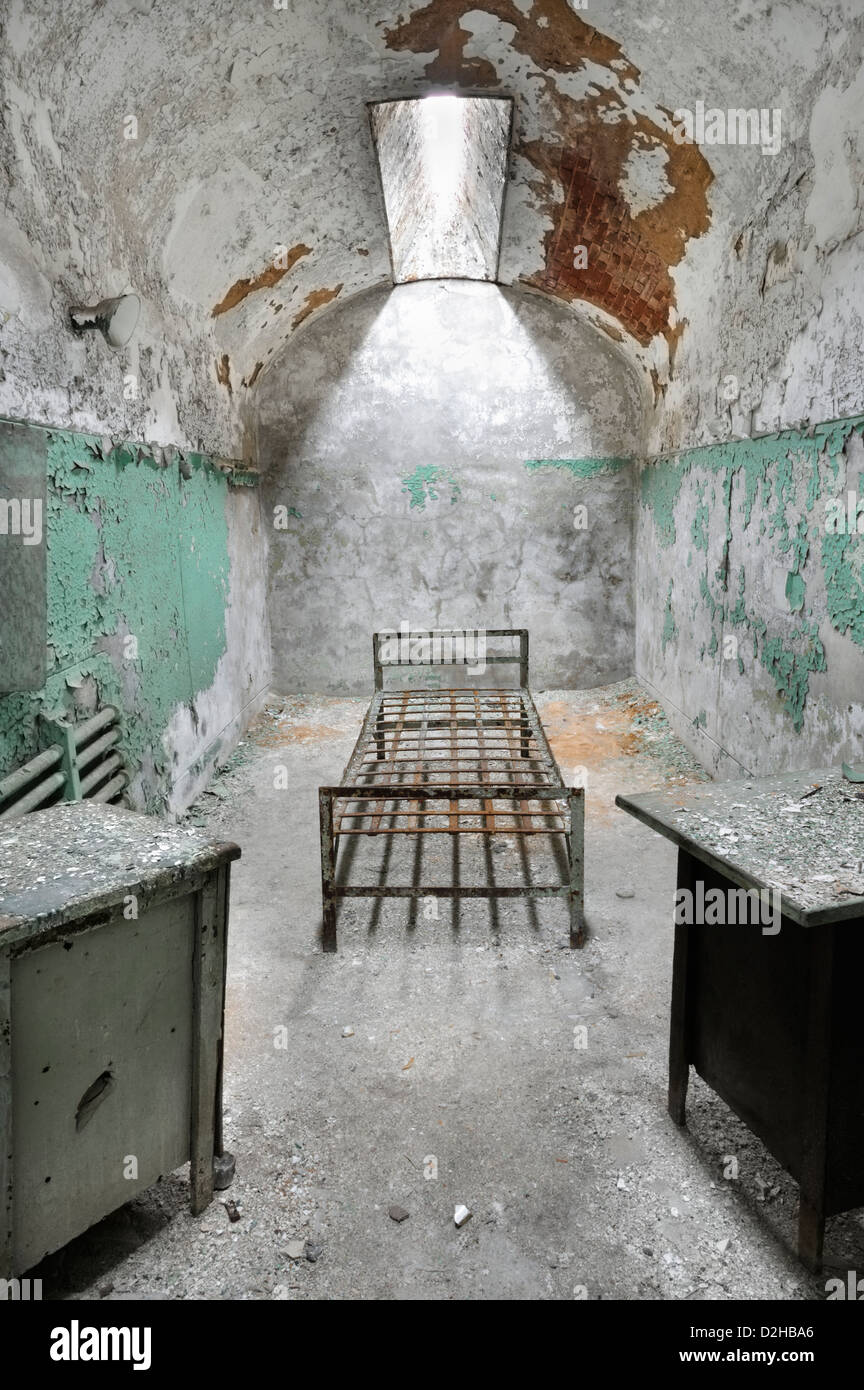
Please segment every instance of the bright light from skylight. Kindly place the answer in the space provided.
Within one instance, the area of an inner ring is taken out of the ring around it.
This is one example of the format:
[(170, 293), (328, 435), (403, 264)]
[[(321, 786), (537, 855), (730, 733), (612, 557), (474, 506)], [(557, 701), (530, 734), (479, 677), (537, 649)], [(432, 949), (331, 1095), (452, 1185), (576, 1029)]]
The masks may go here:
[(399, 283), (409, 280), (452, 277), (491, 280), (496, 279), (512, 105), (509, 98), (477, 98), (438, 94), (419, 99), (378, 103), (370, 107), (390, 236), (394, 280)]
[(418, 107), (422, 142), (422, 156), (429, 190), (440, 205), (439, 210), (452, 215), (465, 165), (466, 113), (463, 103), (457, 96), (439, 95), (421, 100)]

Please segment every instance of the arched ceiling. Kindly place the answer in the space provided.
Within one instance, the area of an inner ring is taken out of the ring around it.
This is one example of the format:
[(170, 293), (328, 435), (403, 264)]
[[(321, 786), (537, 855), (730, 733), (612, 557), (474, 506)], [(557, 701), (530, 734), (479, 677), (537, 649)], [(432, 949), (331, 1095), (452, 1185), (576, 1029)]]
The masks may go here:
[[(499, 278), (573, 302), (626, 345), (663, 393), (682, 332), (716, 264), (697, 247), (721, 236), (727, 248), (757, 207), (782, 194), (801, 161), (817, 87), (844, 55), (859, 2), (732, 0), (721, 8), (702, 0), (594, 1), (584, 9), (566, 0), (437, 0), (412, 8), (366, 0), (111, 0), (10, 0), (2, 71), (6, 103), (3, 148), (9, 311), (22, 320), (20, 347), (25, 367), (50, 379), (50, 353), (25, 342), (28, 315), (48, 343), (60, 344), (68, 298), (137, 288), (147, 301), (137, 368), (149, 392), (139, 423), (211, 442), (207, 429), (229, 440), (261, 374), (311, 317), (390, 276), (387, 234), (365, 103), (442, 88), (515, 97), (515, 123)], [(674, 141), (672, 110), (702, 101), (718, 107), (782, 108), (789, 142), (775, 158), (755, 149), (703, 149)], [(104, 380), (90, 404), (94, 418), (110, 412)], [(103, 370), (89, 344), (85, 362), (96, 380)], [(588, 268), (575, 268), (573, 247), (586, 245)]]

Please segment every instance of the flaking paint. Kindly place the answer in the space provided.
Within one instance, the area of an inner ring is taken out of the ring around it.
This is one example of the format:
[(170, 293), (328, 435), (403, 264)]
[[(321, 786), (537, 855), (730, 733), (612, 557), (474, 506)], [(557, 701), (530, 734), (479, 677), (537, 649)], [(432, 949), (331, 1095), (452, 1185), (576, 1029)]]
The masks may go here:
[[(741, 676), (752, 658), (768, 673), (796, 735), (803, 730), (812, 674), (831, 674), (820, 627), (823, 622), (864, 651), (864, 547), (859, 536), (826, 532), (824, 502), (842, 492), (843, 456), (852, 437), (864, 435), (864, 419), (861, 415), (817, 426), (807, 433), (791, 430), (755, 439), (739, 440), (660, 457), (644, 465), (640, 480), (641, 507), (660, 555), (675, 548), (681, 523), (686, 515), (693, 547), (690, 566), (701, 561), (695, 586), (686, 587), (679, 601), (690, 603), (691, 629), (705, 633), (696, 651), (701, 662), (716, 663), (724, 631), (745, 639), (735, 665)], [(748, 594), (748, 582), (782, 571), (786, 616), (777, 605), (766, 605), (763, 592)], [(678, 643), (679, 634), (670, 580), (666, 608), (657, 627), (661, 652)], [(735, 584), (730, 585), (729, 569), (733, 543), (748, 547)]]
[[(150, 810), (162, 804), (171, 776), (171, 756), (162, 739), (179, 705), (193, 705), (197, 694), (211, 686), (226, 646), (225, 613), (229, 587), (228, 526), (226, 512), (229, 477), (204, 454), (187, 453), (165, 466), (142, 446), (122, 443), (107, 451), (99, 437), (58, 430), (47, 430), (48, 503), (47, 524), (49, 677), (41, 691), (0, 698), (0, 776), (33, 755), (40, 748), (39, 713), (85, 716), (95, 706), (113, 702), (123, 709), (122, 746), (138, 802)], [(137, 639), (137, 657), (126, 658), (123, 639), (129, 635)]]
[(532, 473), (545, 468), (553, 468), (570, 472), (575, 478), (586, 479), (613, 474), (632, 465), (632, 460), (618, 457), (607, 458), (527, 459), (524, 466)]

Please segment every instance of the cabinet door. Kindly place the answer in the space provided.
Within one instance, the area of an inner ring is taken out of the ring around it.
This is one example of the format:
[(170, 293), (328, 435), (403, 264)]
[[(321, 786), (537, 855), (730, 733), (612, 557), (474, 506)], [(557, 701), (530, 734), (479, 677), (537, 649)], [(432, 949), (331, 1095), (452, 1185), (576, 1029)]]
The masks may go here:
[(12, 961), (11, 982), (13, 1135), (13, 1248), (16, 1271), (22, 1272), (189, 1159), (192, 1034), (192, 975), (194, 896), (183, 897), (149, 910), (137, 920), (116, 920), (22, 954)]

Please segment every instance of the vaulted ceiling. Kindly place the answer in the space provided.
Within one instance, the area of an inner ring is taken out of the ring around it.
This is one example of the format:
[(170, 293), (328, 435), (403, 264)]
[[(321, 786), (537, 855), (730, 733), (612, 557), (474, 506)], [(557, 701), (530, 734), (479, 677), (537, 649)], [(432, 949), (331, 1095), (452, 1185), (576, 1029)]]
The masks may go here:
[[(766, 265), (748, 260), (753, 238), (764, 261), (777, 237), (761, 245), (761, 225), (782, 203), (796, 269), (804, 275), (789, 303), (786, 353), (814, 310), (817, 263), (860, 228), (854, 151), (843, 137), (860, 102), (861, 0), (708, 3), (702, 0), (594, 1), (584, 8), (564, 0), (437, 0), (412, 10), (373, 0), (186, 0), (10, 1), (3, 64), (4, 101), (0, 345), (6, 352), (3, 409), (146, 430), (230, 450), (261, 375), (313, 316), (390, 276), (387, 234), (366, 103), (442, 89), (515, 98), (514, 135), (498, 278), (571, 302), (632, 353), (661, 403), (691, 333), (693, 373), (708, 371), (698, 334), (717, 311), (717, 283), (726, 279), (726, 313), (765, 288)], [(119, 292), (129, 286), (141, 293), (146, 309), (128, 368), (140, 382), (139, 397), (125, 403), (99, 344), (70, 345), (64, 322), (69, 301)], [(707, 106), (782, 109), (785, 137), (781, 151), (676, 143), (671, 113), (702, 100)], [(813, 196), (823, 162), (837, 159), (840, 202), (852, 186), (852, 207), (814, 230)], [(773, 349), (759, 340), (751, 355), (767, 372)], [(781, 253), (773, 283), (795, 280)], [(587, 249), (587, 266), (573, 264), (578, 244)]]

